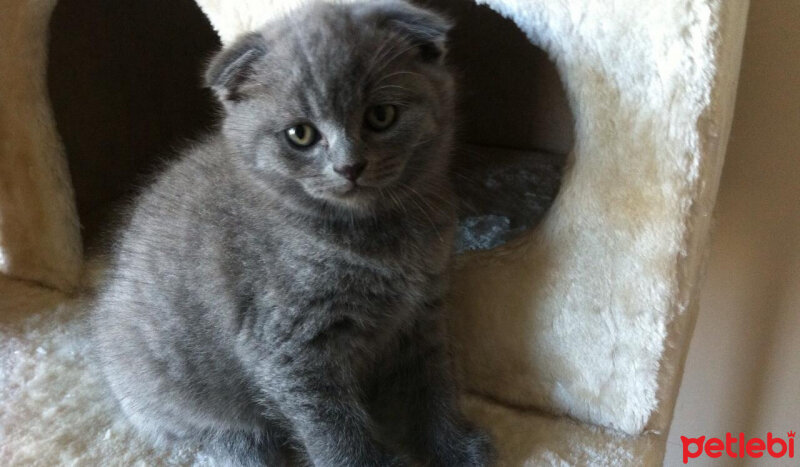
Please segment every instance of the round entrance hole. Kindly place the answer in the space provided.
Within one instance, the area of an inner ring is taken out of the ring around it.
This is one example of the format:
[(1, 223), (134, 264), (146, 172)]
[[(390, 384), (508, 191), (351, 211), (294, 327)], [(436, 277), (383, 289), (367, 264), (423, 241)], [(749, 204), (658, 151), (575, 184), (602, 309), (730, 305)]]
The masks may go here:
[[(50, 22), (48, 85), (57, 126), (67, 153), (85, 243), (91, 247), (122, 201), (146, 180), (142, 178), (184, 144), (213, 125), (216, 112), (214, 100), (199, 79), (206, 59), (219, 47), (219, 41), (205, 16), (193, 0), (110, 2), (102, 0), (58, 0)], [(456, 74), (459, 93), (459, 134), (452, 175), (460, 201), (460, 228), (457, 242), (459, 250), (489, 249), (502, 244), (536, 225), (556, 196), (565, 160), (573, 144), (573, 119), (555, 65), (512, 22), (487, 7), (468, 0), (430, 0), (416, 2), (447, 14), (457, 24), (451, 33), (448, 59)]]
[(456, 21), (450, 36), (448, 58), (458, 77), (459, 105), (459, 140), (453, 168), (453, 180), (460, 199), (460, 226), (457, 239), (457, 249), (461, 251), (490, 249), (503, 244), (537, 225), (557, 194), (567, 157), (574, 143), (574, 121), (561, 80), (554, 64), (543, 50), (533, 45), (517, 25), (486, 6), (476, 4), (470, 0), (428, 0), (416, 2), (443, 12)]
[(126, 2), (99, 0), (58, 0), (51, 17), (48, 64), (48, 88), (58, 130), (66, 151), (85, 243), (90, 249), (124, 199), (130, 196), (162, 162), (170, 157), (186, 142), (201, 135), (215, 120), (216, 106), (210, 93), (202, 87), (201, 75), (206, 61), (220, 45), (219, 40), (206, 17), (193, 0), (141, 0)]

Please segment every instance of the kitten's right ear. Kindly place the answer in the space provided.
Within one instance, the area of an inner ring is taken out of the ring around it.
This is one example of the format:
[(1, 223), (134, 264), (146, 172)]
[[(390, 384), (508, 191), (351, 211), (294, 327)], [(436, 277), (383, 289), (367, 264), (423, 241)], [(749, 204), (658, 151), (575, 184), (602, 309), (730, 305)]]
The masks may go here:
[(386, 0), (382, 1), (365, 2), (358, 11), (364, 16), (377, 19), (379, 26), (390, 29), (402, 35), (413, 44), (419, 47), (423, 59), (432, 62), (441, 63), (446, 51), (446, 45), (447, 35), (453, 26), (452, 22), (443, 16), (430, 10), (419, 7), (402, 0)]
[(240, 92), (242, 84), (244, 84), (253, 72), (253, 63), (265, 55), (267, 50), (264, 38), (260, 33), (250, 33), (238, 39), (230, 46), (223, 49), (213, 57), (208, 66), (205, 75), (205, 85), (213, 90), (222, 102), (235, 102), (240, 100), (244, 97)]

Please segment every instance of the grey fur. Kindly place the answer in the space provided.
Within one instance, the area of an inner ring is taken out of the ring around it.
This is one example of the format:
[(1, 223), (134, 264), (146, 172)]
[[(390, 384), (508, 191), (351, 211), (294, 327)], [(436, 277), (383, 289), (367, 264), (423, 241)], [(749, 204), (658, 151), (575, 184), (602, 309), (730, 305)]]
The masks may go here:
[[(300, 459), (318, 466), (391, 466), (414, 462), (444, 466), (487, 466), (492, 455), (488, 438), (461, 417), (448, 364), (441, 319), (454, 224), (453, 199), (446, 176), (453, 135), (453, 82), (442, 60), (448, 23), (436, 14), (396, 1), (349, 5), (315, 4), (244, 37), (220, 53), (210, 64), (206, 79), (221, 100), (225, 115), (220, 129), (164, 170), (137, 200), (113, 250), (111, 273), (101, 288), (92, 324), (101, 367), (124, 413), (142, 433), (158, 443), (199, 443), (228, 465), (286, 465), (288, 447), (293, 447)], [(364, 114), (370, 104), (396, 104), (400, 117), (390, 129), (377, 134), (364, 126)], [(289, 144), (282, 130), (300, 122), (314, 123), (323, 137), (312, 149), (298, 150)], [(357, 189), (331, 169), (336, 165), (367, 162)]]

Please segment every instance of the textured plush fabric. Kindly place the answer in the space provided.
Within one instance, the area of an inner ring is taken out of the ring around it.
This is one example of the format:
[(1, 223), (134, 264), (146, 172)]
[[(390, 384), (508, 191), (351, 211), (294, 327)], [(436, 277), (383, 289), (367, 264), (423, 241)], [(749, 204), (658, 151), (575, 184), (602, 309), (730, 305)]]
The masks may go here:
[(534, 2), (486, 1), (490, 6), (515, 19), (526, 33), (553, 56), (564, 80), (576, 120), (577, 144), (560, 192), (545, 222), (526, 240), (497, 252), (470, 256), (463, 260), (454, 290), (462, 292), (454, 302), (457, 335), (471, 344), (461, 355), (473, 389), (514, 404), (531, 405), (633, 434), (641, 432), (657, 405), (658, 372), (671, 312), (687, 304), (676, 302), (678, 286), (677, 261), (685, 247), (686, 223), (700, 179), (699, 162), (703, 154), (696, 124), (709, 104), (716, 63), (712, 39), (717, 31), (720, 2), (708, 1)]
[[(531, 40), (548, 51), (559, 68), (576, 120), (576, 145), (557, 200), (540, 226), (528, 236), (495, 251), (467, 255), (459, 259), (452, 300), (453, 331), (458, 339), (457, 355), (470, 390), (469, 412), (494, 432), (505, 465), (648, 464), (660, 459), (693, 321), (692, 312), (712, 208), (731, 117), (747, 1), (710, 0), (485, 0), (486, 4), (515, 21)], [(151, 453), (132, 436), (124, 422), (113, 417), (114, 404), (102, 397), (89, 357), (82, 320), (83, 307), (55, 294), (5, 279), (0, 288), (0, 460), (1, 465), (106, 464), (109, 458), (124, 464), (152, 463), (161, 455), (180, 463), (198, 461), (196, 453)], [(9, 0), (0, 19), (0, 272), (68, 289), (76, 281), (80, 248), (70, 188), (43, 87), (46, 21), (54, 1)], [(197, 0), (224, 41), (298, 5), (303, 0)]]
[[(94, 371), (87, 335), (85, 307), (79, 302), (67, 299), (61, 294), (23, 283), (0, 278), (0, 318), (0, 466), (102, 465), (208, 465), (209, 458), (195, 451), (154, 452), (138, 439), (127, 423), (118, 413), (114, 402), (106, 397), (99, 375)], [(503, 407), (481, 398), (465, 397), (464, 406), (473, 418), (490, 429), (500, 448), (502, 465), (571, 465), (582, 464), (605, 465), (642, 465), (643, 460), (659, 460), (658, 444), (646, 438), (635, 438), (577, 423), (568, 419), (524, 412)]]
[(82, 255), (77, 216), (68, 171), (50, 107), (46, 88), (47, 26), (55, 0), (4, 0), (0, 6), (0, 273), (45, 284), (65, 290), (71, 289), (78, 281)]

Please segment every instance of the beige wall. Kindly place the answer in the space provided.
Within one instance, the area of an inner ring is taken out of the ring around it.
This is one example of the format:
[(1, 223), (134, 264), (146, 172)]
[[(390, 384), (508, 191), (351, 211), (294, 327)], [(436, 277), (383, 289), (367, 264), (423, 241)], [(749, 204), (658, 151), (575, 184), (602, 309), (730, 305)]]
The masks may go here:
[[(767, 430), (785, 435), (788, 430), (800, 431), (800, 0), (752, 0), (747, 32), (734, 122), (717, 204), (708, 273), (701, 297), (701, 307), (671, 430), (665, 465), (681, 465), (680, 435), (724, 437), (725, 432), (743, 432), (752, 436), (765, 436)], [(689, 465), (730, 465), (731, 460), (724, 457), (713, 463), (705, 456)], [(770, 458), (758, 464), (752, 461), (748, 465), (786, 465)], [(800, 464), (800, 451), (793, 462)]]

